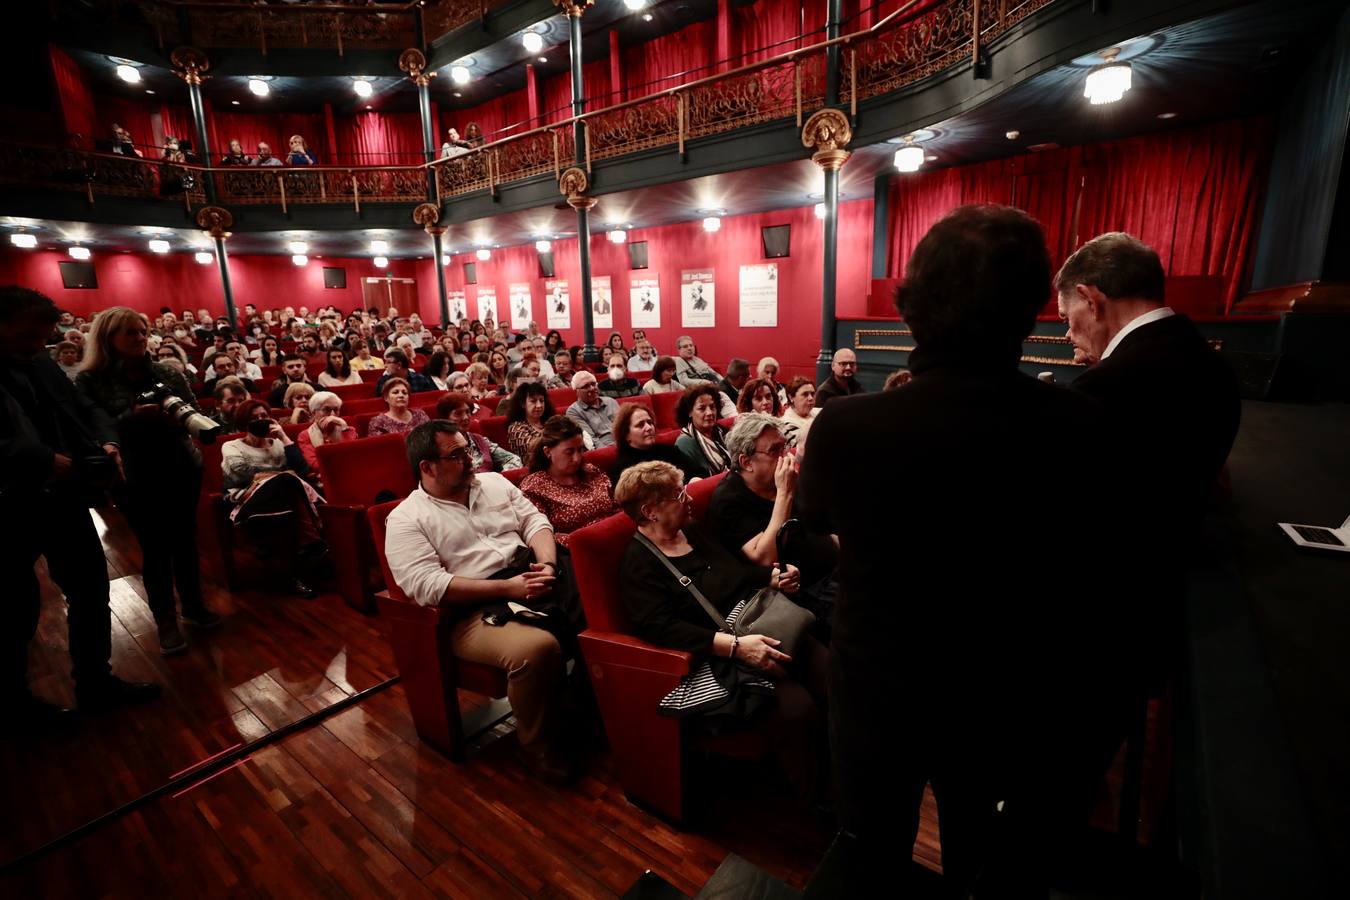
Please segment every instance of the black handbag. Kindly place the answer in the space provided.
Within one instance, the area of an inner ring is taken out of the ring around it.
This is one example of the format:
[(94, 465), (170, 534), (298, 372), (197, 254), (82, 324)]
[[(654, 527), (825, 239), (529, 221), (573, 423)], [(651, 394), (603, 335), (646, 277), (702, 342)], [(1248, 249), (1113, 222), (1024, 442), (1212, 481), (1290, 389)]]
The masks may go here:
[(719, 631), (741, 636), (760, 634), (780, 641), (778, 650), (793, 657), (802, 638), (817, 619), (815, 615), (775, 588), (763, 587), (747, 600), (734, 624), (729, 626), (689, 577), (680, 572), (654, 544), (639, 531), (634, 535), (690, 592), (711, 618)]

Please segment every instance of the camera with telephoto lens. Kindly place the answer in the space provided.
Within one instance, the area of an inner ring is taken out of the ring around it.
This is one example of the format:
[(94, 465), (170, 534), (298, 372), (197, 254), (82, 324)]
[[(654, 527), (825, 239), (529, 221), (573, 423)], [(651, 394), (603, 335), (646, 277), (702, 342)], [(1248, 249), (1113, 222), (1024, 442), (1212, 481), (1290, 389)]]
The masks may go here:
[(153, 404), (159, 406), (163, 412), (187, 430), (190, 435), (206, 444), (212, 444), (223, 429), (217, 422), (200, 413), (189, 403), (176, 395), (164, 384), (157, 382), (148, 390), (140, 394), (136, 401), (137, 405)]

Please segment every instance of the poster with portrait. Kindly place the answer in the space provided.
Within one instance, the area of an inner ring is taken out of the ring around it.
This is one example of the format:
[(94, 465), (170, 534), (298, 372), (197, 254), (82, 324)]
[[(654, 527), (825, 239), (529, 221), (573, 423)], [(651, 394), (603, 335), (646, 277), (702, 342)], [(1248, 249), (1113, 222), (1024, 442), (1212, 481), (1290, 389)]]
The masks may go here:
[(567, 281), (563, 279), (552, 279), (544, 281), (547, 324), (548, 329), (564, 330), (571, 328), (570, 317), (570, 295)]
[(611, 276), (598, 276), (592, 278), (592, 303), (593, 323), (596, 330), (604, 329), (608, 330), (613, 328), (613, 298), (611, 280)]
[(630, 283), (631, 322), (632, 328), (659, 328), (661, 319), (659, 279), (655, 277), (633, 278)]
[(715, 270), (714, 269), (684, 270), (681, 274), (681, 327), (686, 328), (715, 328)]
[(485, 323), (489, 320), (498, 322), (495, 287), (479, 285), (477, 289), (477, 316), (480, 321)]
[(449, 320), (452, 325), (457, 327), (461, 320), (468, 319), (466, 295), (464, 290), (450, 290), (448, 294)]
[(739, 327), (777, 327), (778, 284), (776, 263), (740, 265), (739, 286)]
[(511, 283), (509, 287), (509, 302), (512, 330), (519, 332), (526, 331), (533, 317), (531, 291), (529, 283)]

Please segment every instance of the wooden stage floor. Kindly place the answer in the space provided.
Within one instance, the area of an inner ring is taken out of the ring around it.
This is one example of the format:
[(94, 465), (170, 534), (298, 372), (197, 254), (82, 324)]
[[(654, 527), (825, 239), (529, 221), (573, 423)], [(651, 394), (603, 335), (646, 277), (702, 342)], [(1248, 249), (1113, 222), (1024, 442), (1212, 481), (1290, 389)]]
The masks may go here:
[[(309, 728), (279, 740), (202, 783), (150, 802), (75, 841), (0, 874), (0, 896), (299, 896), (606, 897), (622, 895), (647, 868), (692, 896), (731, 851), (801, 888), (827, 847), (831, 830), (824, 820), (792, 811), (768, 783), (750, 804), (718, 796), (698, 823), (683, 831), (626, 802), (606, 754), (596, 759), (587, 777), (571, 789), (554, 788), (533, 780), (515, 760), (513, 735), (484, 741), (467, 765), (456, 765), (418, 742), (398, 684)], [(159, 681), (166, 690), (159, 702), (87, 717), (63, 734), (0, 741), (0, 789), (8, 813), (0, 819), (0, 866), (160, 785), (201, 761), (397, 675), (380, 619), (353, 612), (334, 594), (309, 602), (254, 589), (229, 595), (208, 582), (208, 600), (227, 620), (218, 632), (188, 631), (189, 652), (161, 658), (139, 576), (139, 549), (117, 512), (95, 514), (103, 538), (112, 590), (114, 669), (124, 678)], [(34, 690), (46, 698), (72, 703), (62, 602), (47, 579), (40, 633), (29, 654)], [(929, 796), (914, 858), (938, 869), (936, 813)]]

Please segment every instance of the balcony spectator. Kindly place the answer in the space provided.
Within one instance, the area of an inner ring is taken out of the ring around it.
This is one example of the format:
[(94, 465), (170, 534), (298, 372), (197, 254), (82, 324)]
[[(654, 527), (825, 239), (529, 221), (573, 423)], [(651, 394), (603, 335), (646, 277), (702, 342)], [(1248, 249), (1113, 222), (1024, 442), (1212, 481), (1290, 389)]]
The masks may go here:
[(687, 389), (681, 398), (676, 410), (676, 417), (682, 431), (675, 446), (689, 458), (692, 469), (701, 477), (708, 477), (727, 470), (732, 461), (725, 444), (725, 429), (717, 423), (722, 396), (715, 385), (704, 383)]
[(329, 349), (326, 354), (327, 360), (325, 370), (318, 377), (318, 385), (322, 387), (332, 387), (346, 385), (358, 385), (363, 383), (360, 372), (353, 369), (346, 351), (342, 349)]
[(788, 406), (782, 410), (781, 418), (785, 424), (784, 434), (790, 445), (797, 449), (799, 455), (803, 453), (808, 433), (812, 423), (821, 410), (815, 406), (816, 387), (810, 380), (804, 377), (798, 376), (792, 381), (787, 390), (789, 401)]
[(482, 146), (484, 142), (484, 137), (480, 126), (475, 122), (471, 122), (466, 125), (464, 136), (464, 141), (470, 149)]
[(620, 353), (610, 354), (607, 372), (607, 378), (599, 383), (600, 394), (617, 400), (622, 397), (638, 396), (641, 392), (641, 386), (637, 380), (628, 375), (625, 356)]
[(512, 452), (516, 453), (522, 460), (529, 459), (534, 442), (543, 430), (546, 421), (556, 415), (545, 387), (537, 382), (519, 385), (512, 395), (507, 413), (507, 431)]
[(113, 123), (111, 127), (112, 138), (107, 144), (106, 150), (117, 155), (132, 156), (139, 158), (144, 157), (136, 146), (129, 132), (121, 124)]
[(467, 394), (451, 392), (441, 399), (436, 406), (437, 417), (451, 422), (463, 430), (468, 440), (472, 464), (474, 472), (500, 472), (519, 468), (523, 465), (521, 457), (498, 445), (482, 435), (468, 430), (474, 411), (474, 404)]
[(383, 388), (387, 380), (397, 378), (403, 380), (413, 393), (435, 391), (436, 387), (430, 380), (420, 373), (411, 370), (409, 356), (398, 350), (391, 350), (386, 353), (384, 358), (385, 370), (376, 383), (376, 396), (384, 396)]
[(581, 427), (588, 449), (598, 449), (614, 444), (613, 422), (617, 414), (619, 404), (613, 399), (601, 395), (595, 375), (587, 371), (581, 371), (574, 374), (572, 386), (577, 393), (577, 400), (566, 410), (566, 415)]
[(685, 388), (698, 381), (707, 381), (717, 385), (721, 378), (708, 364), (696, 355), (696, 346), (691, 337), (685, 335), (677, 338), (677, 352), (675, 377)]
[(286, 160), (286, 165), (294, 167), (303, 166), (312, 166), (317, 165), (317, 156), (308, 148), (304, 138), (297, 134), (289, 137), (289, 150)]
[(406, 433), (430, 419), (424, 410), (409, 407), (411, 392), (407, 381), (398, 377), (392, 377), (383, 381), (381, 395), (387, 405), (387, 411), (378, 415), (371, 420), (367, 428), (367, 436), (373, 436), (392, 433)]
[(584, 461), (585, 446), (581, 427), (567, 416), (554, 416), (548, 419), (533, 446), (529, 463), (530, 473), (521, 483), (520, 490), (548, 519), (553, 528), (555, 541), (559, 547), (566, 547), (571, 532), (591, 524), (613, 513), (616, 508), (610, 495), (611, 487), (608, 477), (595, 466)]
[(753, 412), (763, 413), (777, 418), (781, 416), (782, 411), (777, 392), (777, 387), (771, 380), (764, 378), (756, 378), (746, 382), (743, 386), (737, 406), (738, 413)]
[(620, 404), (614, 423), (613, 430), (618, 459), (610, 473), (611, 484), (617, 484), (624, 471), (642, 462), (659, 461), (673, 465), (681, 471), (689, 482), (699, 479), (687, 456), (670, 444), (658, 443), (654, 417), (650, 410), (639, 404)]
[(442, 158), (453, 158), (468, 152), (469, 148), (469, 143), (461, 138), (457, 129), (452, 127), (447, 130), (447, 136), (446, 141), (442, 143), (441, 154)]
[(272, 384), (267, 400), (271, 407), (275, 408), (284, 407), (286, 392), (290, 386), (296, 384), (308, 384), (312, 387), (312, 382), (308, 376), (306, 363), (303, 357), (293, 352), (283, 355), (281, 363), (282, 375)]
[(341, 415), (342, 399), (333, 393), (328, 391), (318, 391), (311, 395), (308, 402), (312, 424), (298, 436), (297, 443), (310, 469), (315, 473), (319, 471), (316, 447), (357, 439), (356, 429), (348, 425)]
[(236, 139), (229, 142), (227, 154), (223, 155), (219, 163), (221, 167), (242, 166), (253, 165), (253, 158), (247, 155), (243, 150), (241, 142)]
[(257, 154), (250, 163), (249, 165), (267, 167), (281, 167), (283, 163), (281, 159), (272, 155), (270, 145), (265, 142), (259, 142), (257, 145)]

